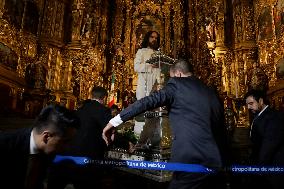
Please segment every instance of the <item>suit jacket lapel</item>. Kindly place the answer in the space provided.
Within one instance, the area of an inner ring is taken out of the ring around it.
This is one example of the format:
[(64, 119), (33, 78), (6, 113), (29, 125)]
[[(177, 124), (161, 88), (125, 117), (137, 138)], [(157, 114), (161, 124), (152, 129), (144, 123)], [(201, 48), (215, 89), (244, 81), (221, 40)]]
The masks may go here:
[(250, 134), (250, 138), (252, 138), (254, 134), (255, 133), (257, 128), (255, 127), (258, 127), (259, 124), (256, 123), (260, 122), (261, 122), (261, 121), (266, 115), (266, 114), (270, 112), (272, 110), (268, 107), (260, 114), (262, 115), (257, 115), (253, 120), (251, 125)]

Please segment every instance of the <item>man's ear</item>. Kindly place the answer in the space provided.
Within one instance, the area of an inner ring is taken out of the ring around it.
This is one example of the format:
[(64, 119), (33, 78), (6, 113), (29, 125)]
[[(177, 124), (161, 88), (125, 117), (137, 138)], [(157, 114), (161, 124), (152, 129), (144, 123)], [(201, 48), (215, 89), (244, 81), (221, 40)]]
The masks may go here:
[(259, 100), (259, 104), (262, 105), (264, 104), (263, 98), (260, 98)]
[(42, 135), (42, 139), (45, 144), (47, 144), (47, 143), (50, 138), (51, 137), (52, 137), (51, 133), (48, 131), (43, 131)]
[(104, 97), (97, 100), (102, 104), (104, 103), (107, 97), (107, 96)]
[(182, 75), (181, 71), (177, 70), (175, 73), (176, 78), (177, 77), (181, 77)]

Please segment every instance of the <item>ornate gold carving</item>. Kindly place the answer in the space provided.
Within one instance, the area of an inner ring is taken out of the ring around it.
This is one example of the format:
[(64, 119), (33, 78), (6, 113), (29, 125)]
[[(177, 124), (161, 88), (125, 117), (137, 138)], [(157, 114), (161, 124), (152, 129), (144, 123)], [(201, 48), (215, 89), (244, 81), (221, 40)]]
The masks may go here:
[(243, 28), (242, 9), (241, 4), (238, 0), (233, 6), (235, 6), (233, 16), (234, 14), (234, 24), (235, 38), (235, 42), (237, 43), (242, 41), (243, 37)]
[[(58, 93), (58, 97), (66, 92), (72, 93), (80, 99), (87, 99), (90, 88), (95, 83), (109, 87), (111, 73), (116, 74), (115, 90), (122, 90), (134, 78), (133, 59), (139, 45), (140, 37), (139, 28), (158, 30), (161, 35), (161, 46), (163, 53), (177, 58), (181, 52), (190, 53), (190, 57), (193, 61), (196, 72), (206, 83), (216, 85), (219, 92), (226, 91), (230, 96), (241, 97), (254, 80), (249, 77), (254, 70), (253, 65), (257, 64), (268, 77), (269, 86), (271, 87), (278, 84), (283, 76), (275, 71), (280, 69), (278, 62), (284, 57), (284, 36), (280, 34), (284, 27), (279, 22), (281, 10), (280, 0), (255, 0), (252, 5), (249, 1), (239, 0), (233, 1), (233, 13), (227, 12), (227, 2), (222, 0), (209, 1), (205, 0), (194, 1), (168, 0), (164, 1), (154, 0), (137, 1), (125, 0), (116, 0), (114, 18), (109, 18), (110, 5), (111, 1), (104, 1), (78, 0), (74, 1), (71, 12), (73, 21), (72, 42), (64, 47), (63, 40), (63, 21), (65, 5), (70, 2), (60, 0), (48, 1), (45, 5), (42, 0), (36, 0), (40, 15), (41, 29), (38, 38), (27, 33), (18, 31), (5, 20), (0, 19), (0, 40), (19, 55), (17, 75), (23, 78), (25, 74), (27, 66), (39, 60), (48, 70), (46, 77), (46, 88)], [(226, 14), (233, 14), (234, 24), (234, 45), (225, 46), (224, 24), (226, 20)], [(264, 17), (267, 11), (272, 18), (271, 25), (272, 37), (265, 38), (261, 37), (255, 40), (255, 35), (260, 36), (261, 30), (267, 26), (258, 19)], [(0, 0), (0, 17), (4, 2)], [(118, 49), (122, 50), (120, 55), (114, 51)], [(146, 22), (152, 22), (148, 26)], [(50, 42), (51, 38), (55, 43)]]
[(248, 83), (247, 83), (249, 90), (252, 89), (262, 90), (266, 91), (268, 88), (268, 78), (266, 74), (264, 72), (261, 67), (260, 68), (257, 62), (255, 62), (254, 64), (253, 62), (253, 67), (249, 73), (248, 74)]
[(243, 10), (245, 11), (243, 11), (244, 15), (243, 13), (244, 19), (244, 23), (247, 23), (243, 26), (245, 26), (245, 40), (248, 41), (255, 40), (255, 31), (253, 15), (254, 15), (253, 12), (253, 6), (249, 1), (245, 3)]
[[(79, 50), (67, 50), (64, 54), (65, 64), (67, 64), (63, 66), (67, 72), (65, 76), (61, 74), (62, 78), (70, 82), (70, 84), (73, 88), (73, 91), (75, 86), (79, 92), (77, 97), (81, 100), (85, 99), (90, 98), (90, 92), (94, 85), (100, 86), (104, 84), (102, 80), (102, 76), (104, 65), (105, 60), (103, 52), (103, 49), (90, 47), (88, 46), (83, 49)], [(73, 70), (72, 78), (70, 77)], [(72, 71), (70, 70), (72, 66)]]
[(228, 50), (225, 55), (224, 58), (225, 67), (224, 74), (226, 77), (227, 78), (225, 84), (224, 83), (226, 91), (228, 96), (232, 96), (232, 68), (231, 64), (233, 63), (233, 51), (229, 50)]
[(83, 10), (78, 8), (78, 9), (73, 10), (72, 13), (72, 41), (80, 40), (81, 38), (81, 28), (83, 16)]

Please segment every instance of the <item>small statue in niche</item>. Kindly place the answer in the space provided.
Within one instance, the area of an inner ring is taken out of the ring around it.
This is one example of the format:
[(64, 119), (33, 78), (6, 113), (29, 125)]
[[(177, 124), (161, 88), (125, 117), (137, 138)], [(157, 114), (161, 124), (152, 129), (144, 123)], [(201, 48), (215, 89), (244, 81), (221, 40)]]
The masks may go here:
[(248, 90), (254, 89), (259, 90), (267, 91), (268, 87), (268, 78), (267, 76), (261, 68), (257, 62), (256, 62), (252, 64), (253, 68), (248, 72), (248, 78), (247, 82)]
[(277, 61), (276, 66), (276, 75), (277, 79), (282, 79), (283, 81), (284, 77), (284, 58), (281, 58), (281, 59)]
[(82, 10), (73, 10), (72, 13), (72, 40), (78, 40), (80, 39), (81, 31), (80, 32), (82, 21)]
[(82, 25), (81, 34), (82, 38), (90, 39), (88, 38), (90, 38), (90, 34), (92, 22), (92, 18), (88, 15), (90, 14), (87, 14), (84, 20), (84, 24)]
[(28, 87), (31, 88), (33, 88), (35, 84), (35, 76), (34, 78), (35, 74), (35, 70), (36, 72), (35, 67), (33, 63), (31, 64), (29, 64), (26, 69), (25, 75), (25, 79)]
[(47, 70), (41, 62), (42, 61), (37, 61), (35, 64), (35, 84), (34, 88), (45, 88), (46, 78), (46, 70)]
[(225, 123), (226, 129), (227, 131), (230, 136), (232, 135), (236, 126), (237, 120), (237, 116), (235, 104), (232, 98), (231, 98), (226, 94), (225, 93), (224, 106)]
[(115, 58), (116, 62), (121, 63), (125, 62), (124, 61), (124, 56), (123, 47), (121, 45), (117, 45), (115, 48)]
[(209, 23), (206, 25), (206, 29), (207, 35), (206, 34), (207, 40), (208, 41), (215, 41), (215, 26), (212, 19), (210, 18), (207, 19)]
[(40, 62), (42, 61), (36, 61), (35, 63), (31, 63), (31, 64), (27, 66), (26, 70), (25, 77), (28, 87), (33, 88), (42, 89), (40, 88), (45, 88), (46, 80), (46, 76), (47, 68)]

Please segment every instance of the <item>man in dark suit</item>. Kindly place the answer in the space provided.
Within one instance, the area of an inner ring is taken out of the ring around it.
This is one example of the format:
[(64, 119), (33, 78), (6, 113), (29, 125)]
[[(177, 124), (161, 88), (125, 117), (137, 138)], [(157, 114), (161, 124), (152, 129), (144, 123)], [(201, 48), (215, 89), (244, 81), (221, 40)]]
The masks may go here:
[(0, 133), (0, 146), (1, 156), (0, 154), (1, 187), (5, 186), (8, 188), (31, 189), (35, 189), (43, 188), (43, 182), (47, 168), (52, 161), (54, 154), (60, 151), (65, 145), (75, 134), (79, 125), (79, 121), (77, 117), (65, 108), (55, 105), (50, 105), (43, 109), (35, 121), (33, 128), (26, 128), (14, 131)]
[(107, 90), (102, 87), (94, 87), (92, 91), (92, 100), (86, 100), (81, 108), (79, 108), (76, 112), (81, 121), (81, 127), (74, 139), (73, 143), (75, 147), (73, 150), (75, 155), (87, 156), (94, 159), (100, 159), (104, 158), (104, 154), (106, 149), (106, 145), (104, 141), (101, 137), (101, 134), (104, 127), (112, 117), (110, 108), (106, 107), (104, 103), (108, 95)]
[[(250, 90), (245, 96), (246, 103), (249, 111), (250, 111), (254, 114), (254, 118), (251, 125), (250, 135), (252, 146), (251, 161), (252, 165), (267, 166), (277, 166), (284, 167), (284, 114), (273, 109), (269, 107), (265, 92), (257, 90)], [(284, 188), (284, 175), (282, 174), (268, 173), (256, 178), (256, 182), (253, 182), (254, 187), (261, 188), (266, 188), (277, 189)]]
[[(83, 102), (83, 105), (76, 111), (76, 115), (80, 118), (81, 126), (76, 135), (71, 143), (71, 147), (67, 149), (67, 151), (63, 153), (63, 155), (76, 156), (87, 157), (93, 159), (103, 159), (105, 151), (107, 146), (101, 136), (102, 131), (104, 127), (112, 117), (110, 108), (108, 108), (103, 104), (107, 96), (107, 90), (102, 87), (94, 87), (92, 91), (92, 99), (89, 99)], [(95, 167), (92, 165), (77, 165), (71, 162), (67, 161), (54, 165), (49, 175), (48, 188), (53, 189), (59, 188), (64, 189), (68, 183), (72, 183), (76, 189), (81, 188), (100, 188), (103, 171), (97, 167)]]
[[(169, 110), (169, 114), (170, 124), (172, 129), (173, 141), (171, 152), (171, 162), (197, 164), (212, 168), (218, 169), (222, 167), (222, 158), (218, 144), (223, 138), (218, 138), (224, 130), (222, 126), (222, 107), (215, 93), (206, 86), (198, 79), (192, 75), (192, 65), (183, 60), (178, 60), (170, 69), (170, 74), (171, 78), (163, 89), (157, 91), (152, 94), (137, 101), (132, 105), (125, 109), (118, 115), (112, 119), (104, 129), (103, 133), (103, 137), (108, 145), (111, 141), (111, 136), (113, 132), (113, 128), (136, 115), (147, 110), (162, 106), (167, 106)], [(197, 188), (214, 188), (213, 177), (212, 175), (197, 173), (174, 172), (173, 178), (170, 184), (170, 189)], [(216, 188), (221, 188), (221, 186), (216, 186)]]

